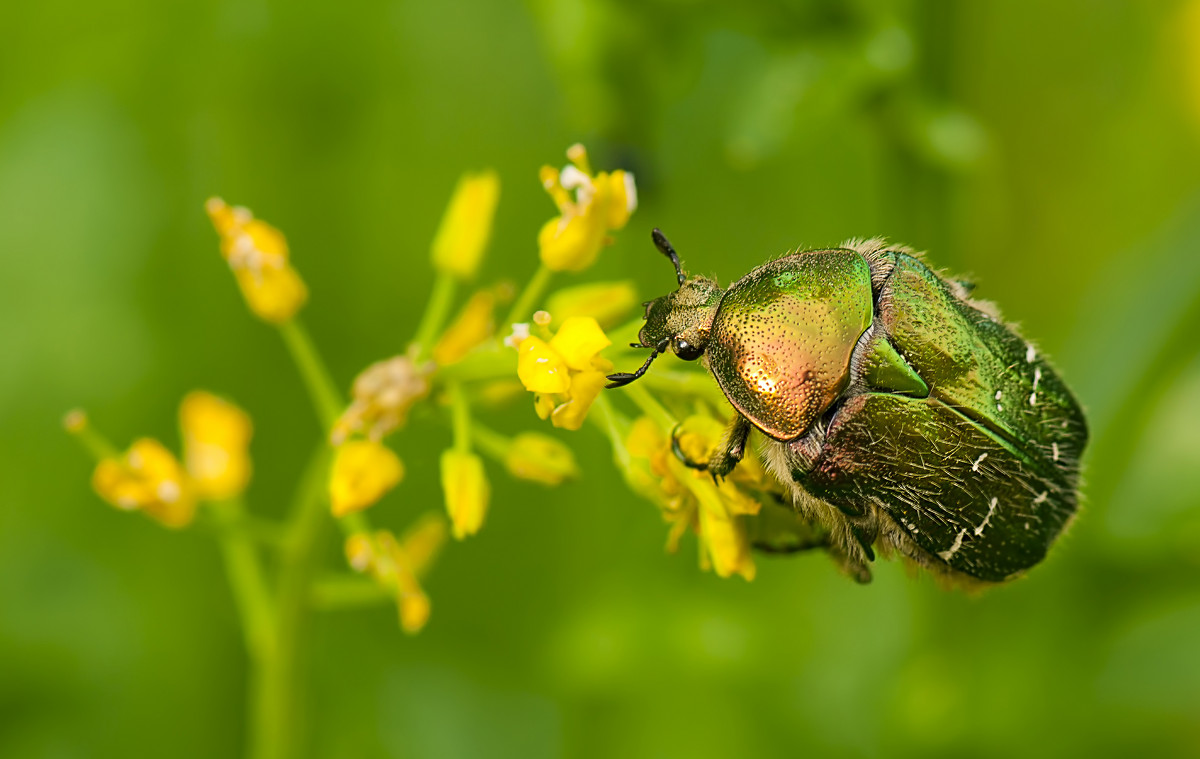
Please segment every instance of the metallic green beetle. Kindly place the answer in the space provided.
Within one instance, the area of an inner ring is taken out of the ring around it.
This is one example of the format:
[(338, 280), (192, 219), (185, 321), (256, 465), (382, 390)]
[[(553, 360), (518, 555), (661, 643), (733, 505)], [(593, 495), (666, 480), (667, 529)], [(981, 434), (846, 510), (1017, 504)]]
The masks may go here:
[(970, 299), (969, 286), (937, 276), (911, 251), (876, 240), (849, 243), (843, 248), (792, 253), (758, 267), (723, 291), (711, 278), (684, 276), (677, 253), (657, 229), (654, 243), (675, 265), (679, 288), (647, 305), (639, 346), (653, 351), (637, 372), (610, 375), (610, 388), (640, 378), (657, 356), (669, 350), (685, 361), (707, 355), (707, 365), (736, 413), (722, 444), (706, 468), (716, 477), (727, 475), (742, 458), (749, 432), (756, 427), (767, 440), (763, 454), (773, 473), (790, 486), (798, 514), (828, 530), (831, 548), (844, 556), (849, 572), (865, 583), (874, 546), (906, 555), (925, 567), (962, 579), (997, 583), (1017, 576), (1040, 561), (1077, 509), (1078, 462), (1088, 435), (1079, 403), (1037, 350), (1003, 323), (990, 305)]

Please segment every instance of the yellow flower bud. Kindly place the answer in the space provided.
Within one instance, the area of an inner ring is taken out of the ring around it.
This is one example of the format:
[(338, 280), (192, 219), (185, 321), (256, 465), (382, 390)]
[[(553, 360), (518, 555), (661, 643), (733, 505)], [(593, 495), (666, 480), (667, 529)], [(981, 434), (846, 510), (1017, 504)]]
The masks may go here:
[(483, 524), (489, 504), (490, 490), (481, 458), (471, 452), (449, 449), (443, 452), (441, 459), (441, 477), (447, 512), (451, 520), (453, 533), (457, 540), (476, 533)]
[(505, 465), (512, 476), (553, 486), (578, 476), (579, 470), (571, 450), (559, 441), (546, 435), (530, 432), (526, 432), (517, 435), (512, 441), (505, 454)]
[(753, 580), (756, 574), (756, 567), (750, 554), (749, 545), (745, 531), (737, 517), (725, 516), (703, 507), (700, 511), (701, 526), (707, 558), (716, 574), (724, 579), (738, 573), (747, 581)]
[(252, 424), (247, 414), (235, 405), (207, 392), (195, 391), (185, 397), (180, 406), (180, 423), (182, 432), (185, 465), (200, 498), (214, 500), (230, 498), (243, 492), (250, 478), (251, 470), (248, 446), (252, 433)]
[(495, 209), (499, 195), (499, 179), (495, 172), (489, 170), (475, 174), (466, 174), (460, 180), (443, 217), (432, 246), (432, 261), (436, 270), (454, 275), (457, 279), (470, 279), (475, 275), (490, 237)]
[(346, 538), (344, 545), (344, 550), (347, 562), (354, 571), (362, 573), (367, 571), (375, 565), (375, 558), (371, 538), (363, 533), (355, 533)]
[(421, 577), (426, 573), (443, 546), (447, 537), (447, 527), (445, 519), (441, 514), (434, 512), (426, 512), (403, 534), (399, 542), (399, 548), (406, 559), (411, 570), (416, 576)]
[(272, 323), (283, 323), (289, 321), (307, 300), (307, 288), (289, 262), (289, 253), (285, 238), (278, 230), (257, 219), (245, 208), (228, 206), (222, 199), (213, 197), (207, 201), (206, 208), (214, 226), (221, 239), (221, 251), (232, 270), (248, 305), (259, 318)]
[(102, 459), (94, 470), (92, 484), (96, 492), (113, 506), (123, 510), (140, 510), (166, 526), (175, 528), (189, 525), (195, 513), (195, 497), (185, 471), (173, 454), (155, 439), (145, 438), (136, 441), (126, 453), (117, 458)]
[(370, 365), (355, 379), (352, 390), (353, 400), (334, 425), (331, 438), (335, 445), (340, 444), (355, 432), (361, 432), (373, 440), (379, 440), (404, 424), (410, 407), (428, 394), (430, 387), (429, 378), (435, 366), (429, 363), (418, 366), (411, 351), (406, 355), (400, 355)]
[(372, 441), (354, 440), (338, 447), (332, 467), (329, 486), (332, 512), (336, 518), (368, 508), (378, 501), (402, 479), (404, 471), (402, 463), (395, 453), (380, 443)]
[(528, 390), (538, 393), (565, 393), (570, 386), (569, 369), (559, 353), (544, 341), (537, 337), (527, 337), (518, 348), (518, 376), (522, 383)]
[(575, 286), (562, 289), (551, 295), (547, 301), (547, 310), (559, 324), (572, 317), (593, 317), (602, 329), (621, 323), (635, 307), (637, 303), (637, 296), (633, 283), (628, 281), (602, 282)]
[(482, 291), (473, 295), (457, 318), (445, 331), (433, 350), (433, 359), (438, 365), (445, 366), (459, 361), (473, 349), (493, 335), (495, 328), (493, 315), (496, 297), (490, 292)]

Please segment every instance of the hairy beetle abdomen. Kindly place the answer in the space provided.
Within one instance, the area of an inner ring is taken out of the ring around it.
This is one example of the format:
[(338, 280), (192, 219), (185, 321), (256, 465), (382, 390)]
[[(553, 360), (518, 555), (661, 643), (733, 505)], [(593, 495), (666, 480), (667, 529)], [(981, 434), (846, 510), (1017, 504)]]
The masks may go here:
[(731, 404), (764, 433), (778, 440), (790, 440), (804, 433), (848, 386), (850, 357), (857, 341), (872, 321), (872, 298), (870, 268), (860, 253), (850, 250), (824, 250), (789, 255), (758, 267), (728, 289), (715, 316), (707, 353), (710, 368)]

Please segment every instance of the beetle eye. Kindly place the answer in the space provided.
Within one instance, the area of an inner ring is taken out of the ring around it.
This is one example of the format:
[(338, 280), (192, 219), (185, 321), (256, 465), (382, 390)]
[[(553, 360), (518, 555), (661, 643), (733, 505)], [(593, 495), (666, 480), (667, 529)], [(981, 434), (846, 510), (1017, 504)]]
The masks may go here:
[(703, 353), (703, 348), (699, 346), (691, 344), (686, 339), (675, 339), (673, 349), (677, 357), (683, 360), (692, 361), (700, 357)]

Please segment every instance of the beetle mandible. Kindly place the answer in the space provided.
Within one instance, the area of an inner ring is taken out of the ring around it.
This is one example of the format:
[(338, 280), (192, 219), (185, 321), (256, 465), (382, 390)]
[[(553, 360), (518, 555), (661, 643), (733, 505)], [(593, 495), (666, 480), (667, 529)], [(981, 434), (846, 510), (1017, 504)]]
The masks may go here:
[(1064, 383), (1035, 347), (1002, 322), (990, 304), (972, 299), (969, 285), (938, 276), (911, 250), (879, 240), (851, 241), (840, 248), (794, 252), (763, 264), (724, 290), (709, 277), (685, 275), (676, 251), (657, 228), (652, 241), (675, 266), (678, 290), (647, 303), (638, 346), (652, 351), (637, 372), (610, 374), (608, 387), (619, 387), (642, 377), (656, 357), (668, 351), (688, 362), (702, 357), (735, 412), (721, 444), (706, 466), (715, 478), (727, 475), (741, 461), (752, 428), (762, 432), (764, 458), (774, 475), (789, 486), (799, 516), (825, 527), (852, 575), (865, 583), (876, 546), (886, 553), (897, 552), (934, 571), (971, 581), (1002, 582), (1036, 565), (1076, 512), (1080, 456), (1088, 436), (1082, 410)]

